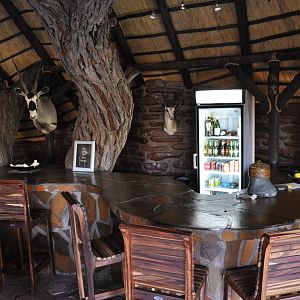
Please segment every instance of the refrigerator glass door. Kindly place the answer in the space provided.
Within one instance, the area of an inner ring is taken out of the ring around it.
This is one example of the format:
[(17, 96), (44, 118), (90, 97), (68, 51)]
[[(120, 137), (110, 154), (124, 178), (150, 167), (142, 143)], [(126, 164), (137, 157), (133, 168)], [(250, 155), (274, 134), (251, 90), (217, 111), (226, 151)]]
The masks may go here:
[(241, 137), (242, 115), (242, 106), (234, 107), (198, 107), (198, 137), (199, 143), (198, 147), (199, 163), (199, 183), (200, 193), (205, 194), (228, 193), (232, 193), (241, 189), (242, 185), (241, 167), (242, 157), (242, 141)]

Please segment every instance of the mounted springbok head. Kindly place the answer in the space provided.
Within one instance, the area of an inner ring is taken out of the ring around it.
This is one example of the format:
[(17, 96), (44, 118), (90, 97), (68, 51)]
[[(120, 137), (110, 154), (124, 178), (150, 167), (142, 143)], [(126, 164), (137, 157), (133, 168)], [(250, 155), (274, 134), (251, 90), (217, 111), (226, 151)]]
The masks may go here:
[(173, 106), (167, 106), (163, 103), (160, 104), (164, 107), (165, 112), (164, 113), (164, 130), (167, 134), (172, 135), (174, 135), (177, 131), (177, 123), (175, 119), (175, 109), (177, 105), (177, 104)]
[(35, 127), (45, 134), (48, 134), (56, 129), (57, 125), (57, 115), (55, 107), (49, 97), (43, 95), (49, 92), (49, 87), (44, 87), (39, 91), (37, 92), (38, 83), (42, 69), (42, 65), (39, 64), (36, 74), (34, 82), (33, 87), (30, 92), (25, 84), (21, 75), (20, 74), (15, 64), (15, 66), (19, 75), (20, 80), (19, 80), (22, 88), (15, 88), (16, 94), (23, 96), (27, 104), (29, 111), (31, 120), (32, 120)]

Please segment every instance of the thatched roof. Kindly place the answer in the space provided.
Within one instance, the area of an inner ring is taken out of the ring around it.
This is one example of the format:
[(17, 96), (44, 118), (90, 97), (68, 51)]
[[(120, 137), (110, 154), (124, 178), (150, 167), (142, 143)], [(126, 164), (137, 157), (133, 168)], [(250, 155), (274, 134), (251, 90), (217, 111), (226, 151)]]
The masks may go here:
[[(266, 92), (268, 72), (268, 59), (272, 56), (264, 56), (265, 53), (293, 53), (290, 57), (288, 54), (280, 61), (280, 85), (282, 90), (300, 70), (300, 0), (222, 0), (216, 1), (202, 0), (184, 0), (185, 10), (180, 10), (181, 0), (115, 0), (111, 17), (113, 23), (115, 15), (118, 21), (112, 29), (112, 40), (116, 45), (119, 51), (121, 61), (124, 66), (135, 65), (142, 70), (141, 76), (138, 80), (138, 84), (150, 79), (162, 79), (170, 81), (181, 81), (186, 87), (207, 88), (226, 88), (239, 87), (240, 84), (233, 74), (224, 66), (224, 62), (236, 59), (241, 63), (248, 55), (252, 64), (245, 65), (245, 71), (252, 76), (259, 88)], [(37, 61), (41, 60), (51, 62), (55, 65), (61, 66), (61, 61), (38, 17), (26, 0), (0, 0), (0, 78), (15, 82), (18, 78), (12, 59), (16, 64), (19, 70), (24, 70)], [(222, 10), (216, 12), (214, 8), (217, 1)], [(188, 63), (181, 65), (175, 61)], [(153, 13), (156, 18), (149, 18)], [(168, 62), (167, 65), (160, 64)]]

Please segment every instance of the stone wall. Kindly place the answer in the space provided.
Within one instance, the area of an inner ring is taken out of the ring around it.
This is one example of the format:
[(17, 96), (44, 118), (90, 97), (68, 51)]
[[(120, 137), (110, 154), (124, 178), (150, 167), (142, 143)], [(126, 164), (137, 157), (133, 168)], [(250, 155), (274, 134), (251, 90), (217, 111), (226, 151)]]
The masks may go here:
[[(134, 100), (135, 106), (132, 124), (127, 142), (118, 160), (115, 170), (156, 175), (186, 176), (195, 178), (196, 173), (192, 165), (192, 157), (196, 150), (195, 117), (195, 101), (193, 92), (185, 89), (182, 85), (158, 80), (150, 80), (146, 82), (145, 87), (134, 91)], [(175, 116), (179, 130), (173, 135), (169, 135), (164, 132), (164, 108), (160, 105), (164, 100), (168, 107), (177, 104)]]
[[(280, 124), (279, 128), (280, 132), (279, 137), (279, 164), (285, 164), (300, 165), (300, 105), (295, 103), (291, 104), (285, 105), (280, 115), (279, 120)], [(268, 161), (268, 118), (264, 112), (262, 112), (257, 106), (256, 111), (256, 147), (255, 149), (256, 159), (260, 159), (266, 162)]]

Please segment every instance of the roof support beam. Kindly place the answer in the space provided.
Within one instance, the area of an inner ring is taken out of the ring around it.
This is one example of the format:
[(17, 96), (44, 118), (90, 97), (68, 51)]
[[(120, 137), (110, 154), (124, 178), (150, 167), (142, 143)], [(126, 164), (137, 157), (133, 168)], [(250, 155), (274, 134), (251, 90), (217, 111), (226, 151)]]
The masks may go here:
[(300, 87), (300, 73), (298, 73), (294, 78), (286, 87), (281, 93), (278, 97), (278, 104), (280, 110), (284, 104), (295, 94)]
[(12, 1), (8, 0), (0, 0), (0, 2), (10, 16), (11, 18), (19, 29), (26, 38), (39, 57), (45, 62), (49, 64), (53, 64), (52, 60), (47, 52), (42, 46), (37, 38), (32, 32), (27, 24), (23, 18), (20, 14), (17, 8), (14, 6)]
[[(246, 1), (244, 0), (235, 0), (235, 4), (236, 12), (238, 23), (239, 36), (240, 40), (241, 50), (242, 55), (247, 55), (251, 54), (251, 50), (249, 34), (248, 22), (247, 11)], [(242, 67), (248, 76), (252, 77), (253, 75), (252, 64), (248, 64)]]
[(226, 68), (233, 74), (234, 74), (237, 79), (240, 83), (242, 87), (248, 90), (256, 99), (260, 101), (260, 103), (264, 108), (265, 109), (268, 105), (270, 109), (270, 106), (269, 101), (267, 96), (262, 92), (260, 90), (255, 84), (253, 80), (246, 74), (238, 64), (232, 63), (228, 63), (227, 65), (226, 63)]
[[(127, 42), (123, 32), (119, 24), (119, 22), (118, 21), (114, 27), (113, 25), (113, 32), (115, 36), (117, 42), (121, 50), (123, 56), (125, 60), (128, 65), (132, 65), (136, 64), (136, 63), (135, 59)], [(136, 83), (140, 86), (144, 84), (145, 83), (143, 78), (141, 74), (138, 74), (135, 78)], [(117, 18), (114, 12), (113, 10), (110, 16), (112, 18)]]
[(282, 61), (287, 60), (294, 60), (300, 58), (300, 51), (291, 51), (287, 52), (283, 52), (273, 53), (264, 53), (247, 55), (233, 56), (228, 56), (209, 58), (204, 58), (189, 60), (182, 61), (164, 62), (148, 64), (143, 64), (135, 65), (136, 68), (142, 71), (165, 70), (185, 68), (189, 69), (192, 68), (210, 67), (215, 66), (223, 66), (228, 63), (244, 64), (264, 62), (267, 62), (274, 57)]
[[(157, 5), (161, 14), (162, 19), (171, 45), (177, 61), (184, 61), (184, 56), (179, 43), (173, 24), (171, 18), (167, 5), (165, 0), (156, 0)], [(192, 88), (193, 84), (189, 73), (187, 69), (185, 68), (180, 68), (180, 72), (181, 74), (186, 88)]]

